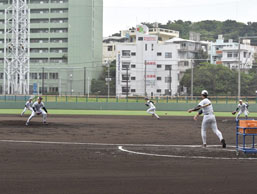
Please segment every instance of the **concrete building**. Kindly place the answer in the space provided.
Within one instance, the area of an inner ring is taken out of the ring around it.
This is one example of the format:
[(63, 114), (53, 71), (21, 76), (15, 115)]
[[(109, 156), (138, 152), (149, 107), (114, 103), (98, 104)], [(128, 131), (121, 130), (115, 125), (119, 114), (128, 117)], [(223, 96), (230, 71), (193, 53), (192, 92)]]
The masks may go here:
[[(233, 40), (228, 40), (228, 42), (225, 42), (223, 37), (224, 36), (220, 35), (219, 36), (215, 43), (212, 43), (210, 49), (209, 53), (210, 57), (210, 60), (212, 64), (222, 64), (232, 69), (238, 68), (239, 58), (238, 54), (239, 52), (239, 45), (237, 42), (233, 42)], [(250, 40), (243, 40), (243, 42), (240, 46), (240, 64), (241, 64), (240, 68), (243, 69), (251, 69), (254, 61), (254, 51), (255, 53), (254, 47), (250, 45)]]
[[(113, 61), (116, 57), (116, 45), (122, 43), (126, 43), (130, 42), (131, 43), (135, 43), (136, 41), (137, 29), (144, 25), (140, 25), (135, 28), (128, 30), (124, 30), (120, 32), (120, 36), (113, 36), (104, 38), (103, 43), (103, 59), (105, 63), (108, 60)], [(179, 37), (179, 32), (177, 31), (161, 28), (159, 28), (157, 24), (156, 24), (154, 28), (151, 28), (147, 29), (147, 34), (150, 35), (154, 35), (158, 37), (158, 42), (164, 42), (171, 39), (175, 37)]]
[[(28, 4), (30, 9), (30, 61), (31, 70), (30, 77), (30, 93), (34, 92), (48, 94), (84, 94), (89, 91), (88, 84), (92, 78), (97, 78), (101, 71), (102, 59), (103, 0), (28, 0)], [(3, 73), (4, 26), (5, 20), (4, 11), (10, 4), (12, 0), (0, 0), (0, 72)], [(0, 75), (0, 85), (2, 85), (1, 73)], [(2, 87), (0, 87), (0, 93), (2, 93)]]

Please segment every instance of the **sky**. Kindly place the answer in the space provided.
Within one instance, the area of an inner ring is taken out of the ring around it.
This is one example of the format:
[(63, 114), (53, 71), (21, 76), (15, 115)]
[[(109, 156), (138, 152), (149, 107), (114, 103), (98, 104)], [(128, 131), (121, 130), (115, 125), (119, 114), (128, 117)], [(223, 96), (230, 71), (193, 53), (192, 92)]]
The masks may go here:
[(189, 20), (195, 22), (205, 20), (215, 20), (224, 21), (228, 19), (246, 23), (250, 21), (253, 22), (257, 22), (257, 0), (104, 0), (104, 17), (103, 32), (104, 38), (122, 30), (125, 30), (142, 22), (151, 22), (166, 23), (170, 20), (172, 21), (181, 19), (184, 20)]

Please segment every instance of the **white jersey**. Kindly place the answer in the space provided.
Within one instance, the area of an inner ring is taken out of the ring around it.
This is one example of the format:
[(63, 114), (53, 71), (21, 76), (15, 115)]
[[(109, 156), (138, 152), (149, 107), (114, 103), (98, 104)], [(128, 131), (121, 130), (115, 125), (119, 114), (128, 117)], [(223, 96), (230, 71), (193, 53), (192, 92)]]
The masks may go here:
[(32, 108), (33, 102), (26, 101), (28, 102), (25, 103), (25, 107), (29, 109)]
[(202, 108), (204, 116), (205, 115), (210, 115), (214, 113), (213, 108), (213, 107), (210, 100), (207, 98), (203, 99), (199, 104), (200, 106), (204, 106), (208, 104), (210, 104), (210, 105), (203, 108)]
[(33, 109), (37, 112), (41, 112), (41, 108), (42, 109), (45, 107), (43, 102), (40, 103), (40, 104), (37, 102), (35, 102), (32, 107), (33, 107)]
[(249, 106), (245, 103), (243, 103), (241, 104), (239, 103), (237, 108), (238, 108), (239, 111), (244, 112), (247, 110), (247, 106)]
[(156, 108), (154, 105), (154, 103), (152, 101), (148, 100), (146, 104), (150, 107), (148, 108)]

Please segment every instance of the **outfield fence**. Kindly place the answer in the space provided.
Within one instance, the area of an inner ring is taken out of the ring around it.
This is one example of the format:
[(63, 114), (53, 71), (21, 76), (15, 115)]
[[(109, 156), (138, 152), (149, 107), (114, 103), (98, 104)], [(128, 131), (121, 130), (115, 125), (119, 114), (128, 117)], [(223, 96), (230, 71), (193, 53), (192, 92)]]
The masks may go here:
[[(89, 102), (98, 103), (133, 103), (141, 103), (145, 102), (144, 97), (130, 97), (126, 98), (116, 97), (96, 96), (61, 96), (45, 95), (47, 96), (42, 96), (44, 102), (48, 102), (59, 103), (57, 102), (66, 103), (70, 103), (68, 102), (77, 103), (91, 103)], [(164, 96), (160, 97), (155, 97), (151, 99), (156, 103), (187, 103), (191, 104), (193, 103), (197, 103), (201, 100), (201, 96), (195, 96), (192, 98), (189, 96), (179, 96), (173, 97), (167, 96)], [(239, 99), (237, 98), (239, 97), (231, 96), (212, 96), (208, 97), (210, 98), (213, 104), (237, 104)], [(0, 95), (0, 102), (23, 102), (28, 100), (31, 96), (8, 95)], [(256, 96), (252, 96), (248, 97), (246, 96), (241, 98), (242, 100), (246, 101), (250, 104), (257, 104), (257, 98)], [(34, 99), (38, 98), (34, 95)]]

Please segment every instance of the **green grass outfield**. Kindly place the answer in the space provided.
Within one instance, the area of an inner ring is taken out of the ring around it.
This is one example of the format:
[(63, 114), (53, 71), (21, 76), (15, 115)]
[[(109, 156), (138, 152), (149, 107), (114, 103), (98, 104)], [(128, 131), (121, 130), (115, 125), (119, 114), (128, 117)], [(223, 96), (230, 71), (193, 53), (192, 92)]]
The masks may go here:
[[(130, 111), (104, 110), (53, 110), (49, 109), (48, 111), (50, 114), (63, 115), (117, 115), (132, 116), (134, 115), (139, 116), (150, 115), (144, 111)], [(157, 111), (157, 114), (161, 116), (192, 116), (196, 113), (188, 113), (185, 111)], [(0, 109), (0, 114), (19, 114), (23, 111), (20, 109)], [(216, 112), (215, 115), (219, 117), (236, 117), (233, 115), (229, 112)], [(257, 117), (257, 113), (250, 113), (249, 117)], [(29, 110), (25, 113), (29, 114)]]

